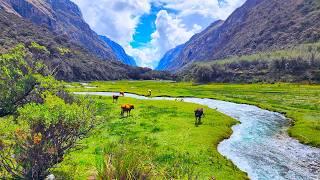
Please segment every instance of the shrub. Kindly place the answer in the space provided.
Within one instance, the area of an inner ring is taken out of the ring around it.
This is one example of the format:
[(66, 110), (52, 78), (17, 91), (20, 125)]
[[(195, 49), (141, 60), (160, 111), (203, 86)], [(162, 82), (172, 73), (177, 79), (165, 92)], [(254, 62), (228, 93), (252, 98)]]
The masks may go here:
[(18, 110), (19, 115), (16, 120), (19, 127), (14, 133), (14, 138), (11, 144), (1, 145), (0, 158), (1, 156), (0, 167), (4, 168), (11, 176), (12, 178), (35, 179), (44, 179), (49, 173), (49, 169), (63, 160), (63, 156), (70, 148), (74, 147), (77, 140), (86, 135), (95, 124), (94, 108), (91, 104), (83, 99), (79, 99), (71, 104), (67, 104), (64, 100), (49, 92), (45, 92), (43, 95), (45, 96), (45, 102), (42, 104), (31, 103), (26, 105)]
[(31, 42), (31, 45), (28, 47), (32, 50), (34, 50), (38, 52), (38, 53), (49, 54), (50, 54), (50, 53), (46, 47), (39, 44), (35, 42)]
[(62, 47), (58, 47), (57, 49), (60, 55), (64, 56), (64, 55), (72, 53), (71, 52), (71, 50), (67, 48)]
[(24, 98), (33, 88), (35, 85), (35, 80), (31, 73), (37, 72), (36, 65), (28, 64), (24, 59), (25, 54), (26, 50), (24, 46), (20, 44), (15, 48), (7, 54), (0, 55), (0, 117), (14, 112), (18, 105)]

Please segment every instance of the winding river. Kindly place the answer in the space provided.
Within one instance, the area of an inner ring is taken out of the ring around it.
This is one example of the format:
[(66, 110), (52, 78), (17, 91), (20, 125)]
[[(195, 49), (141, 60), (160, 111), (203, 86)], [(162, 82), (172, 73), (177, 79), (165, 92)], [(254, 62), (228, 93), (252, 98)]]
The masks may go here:
[[(249, 178), (255, 180), (280, 180), (284, 179), (297, 180), (320, 180), (320, 149), (301, 144), (296, 140), (288, 136), (287, 129), (289, 126), (289, 120), (281, 114), (261, 109), (255, 106), (234, 103), (211, 99), (189, 98), (182, 98), (185, 102), (189, 102), (207, 106), (212, 109), (216, 109), (221, 112), (240, 121), (242, 123), (232, 127), (233, 133), (230, 138), (221, 142), (218, 147), (218, 151), (233, 162), (240, 169), (248, 173)], [(161, 97), (157, 97), (149, 98), (133, 94), (126, 93), (126, 97), (149, 100), (174, 100), (177, 98)], [(111, 96), (116, 93), (108, 92), (83, 92), (75, 94), (90, 95)]]

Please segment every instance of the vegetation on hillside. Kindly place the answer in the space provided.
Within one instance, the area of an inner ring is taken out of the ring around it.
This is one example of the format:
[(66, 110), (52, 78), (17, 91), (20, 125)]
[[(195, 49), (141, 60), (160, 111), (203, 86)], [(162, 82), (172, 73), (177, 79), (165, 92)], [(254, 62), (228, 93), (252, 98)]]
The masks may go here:
[(17, 16), (0, 10), (0, 54), (6, 53), (16, 46), (20, 43), (23, 43), (29, 50), (25, 59), (36, 62), (40, 60), (52, 71), (54, 71), (55, 78), (66, 81), (105, 80), (134, 79), (145, 80), (162, 78), (165, 79), (172, 79), (175, 77), (167, 72), (154, 71), (148, 68), (134, 67), (129, 66), (117, 61), (108, 60), (104, 59), (100, 59), (85, 49), (73, 43), (67, 36), (53, 33), (48, 29), (44, 27), (36, 25), (24, 20)]
[(202, 85), (190, 83), (180, 83), (160, 81), (117, 81), (115, 82), (93, 82), (88, 85), (90, 86), (94, 86), (94, 89), (85, 89), (77, 83), (73, 83), (70, 89), (72, 91), (117, 91), (121, 90), (127, 92), (135, 93), (143, 95), (147, 95), (147, 90), (152, 88), (152, 95), (155, 96), (191, 97), (210, 98), (223, 100), (240, 103), (250, 104), (258, 106), (262, 108), (283, 113), (288, 117), (294, 120), (292, 126), (288, 131), (290, 135), (298, 139), (303, 143), (318, 147), (320, 147), (320, 141), (319, 137), (320, 131), (320, 100), (320, 85), (294, 84), (281, 83), (271, 84), (214, 84)]
[(32, 43), (28, 48), (21, 44), (12, 50), (7, 54), (0, 55), (0, 117), (5, 117), (0, 120), (0, 177), (7, 179), (44, 179), (49, 173), (49, 169), (63, 160), (65, 153), (73, 147), (77, 141), (88, 133), (98, 121), (95, 115), (95, 109), (88, 100), (74, 97), (66, 91), (65, 91), (61, 82), (55, 80), (50, 74), (45, 66), (39, 61), (28, 61), (25, 57), (29, 53), (28, 49), (35, 49), (44, 53), (48, 51), (46, 48), (36, 43)]
[(212, 82), (231, 82), (248, 83), (265, 82), (269, 83), (278, 82), (320, 82), (320, 43), (315, 43), (313, 44), (304, 44), (299, 46), (284, 50), (273, 51), (244, 56), (237, 56), (226, 59), (195, 63), (180, 71), (179, 75), (178, 75), (181, 80), (190, 80), (203, 83)]
[[(246, 0), (242, 6), (237, 9), (223, 22), (217, 21), (201, 32), (195, 35), (185, 44), (183, 49), (180, 53), (170, 60), (170, 65), (167, 67), (171, 70), (179, 70), (195, 62), (210, 60), (215, 60), (227, 58), (231, 56), (246, 55), (269, 51), (273, 51), (291, 47), (305, 43), (317, 43), (320, 39), (320, 21), (318, 20), (320, 16), (320, 9), (319, 0), (276, 0), (272, 1), (268, 0)], [(241, 70), (250, 77), (250, 74), (258, 72), (258, 70), (251, 70), (251, 73), (248, 68), (241, 68), (236, 75), (240, 75)], [(230, 74), (225, 73), (226, 76), (229, 75), (226, 79), (233, 79), (229, 76), (236, 73), (229, 72)], [(247, 64), (253, 67), (254, 64)], [(223, 67), (215, 71), (220, 71)], [(232, 67), (230, 71), (235, 70)]]

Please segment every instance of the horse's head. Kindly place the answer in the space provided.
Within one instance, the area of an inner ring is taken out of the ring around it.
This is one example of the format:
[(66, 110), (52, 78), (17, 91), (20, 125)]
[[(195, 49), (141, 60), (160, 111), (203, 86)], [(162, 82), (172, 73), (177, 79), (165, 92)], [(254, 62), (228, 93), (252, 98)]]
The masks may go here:
[(130, 109), (134, 109), (134, 105), (130, 105)]

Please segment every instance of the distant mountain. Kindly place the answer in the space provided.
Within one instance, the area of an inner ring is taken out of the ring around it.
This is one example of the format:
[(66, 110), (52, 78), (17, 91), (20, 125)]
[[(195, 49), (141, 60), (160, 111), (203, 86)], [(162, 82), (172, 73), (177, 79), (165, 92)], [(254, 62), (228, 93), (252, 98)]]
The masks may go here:
[(75, 43), (84, 47), (91, 53), (97, 56), (106, 60), (116, 60), (117, 58), (110, 47), (104, 43), (94, 31), (90, 29), (89, 25), (83, 20), (82, 15), (77, 5), (69, 0), (0, 0), (0, 7), (7, 12), (12, 13), (18, 16), (31, 21), (36, 24), (45, 26), (52, 31), (58, 34), (58, 36), (66, 36)]
[[(83, 20), (77, 6), (69, 1), (65, 0), (0, 0), (0, 54), (6, 53), (11, 49), (19, 44), (24, 44), (27, 51), (25, 59), (29, 62), (34, 61), (39, 61), (45, 64), (57, 79), (68, 81), (116, 80), (125, 79), (154, 79), (158, 78), (165, 79), (170, 79), (174, 78), (167, 72), (163, 72), (153, 71), (147, 68), (133, 67), (120, 62), (113, 50), (95, 34)], [(103, 56), (105, 60), (101, 60)]]
[[(22, 43), (31, 49), (31, 52), (27, 54), (28, 61), (43, 61), (48, 66), (51, 71), (55, 71), (56, 78), (68, 81), (91, 80), (108, 80), (128, 78), (128, 73), (127, 66), (117, 61), (109, 60), (111, 61), (103, 61), (90, 53), (84, 48), (71, 41), (70, 42), (66, 36), (59, 36), (48, 29), (37, 25), (14, 14), (1, 10), (0, 11), (0, 54), (5, 53), (9, 50), (17, 45), (17, 44)], [(44, 47), (43, 50), (39, 50), (31, 44), (36, 43)]]
[(262, 52), (288, 48), (303, 43), (311, 43), (320, 40), (320, 0), (248, 0), (243, 5), (232, 13), (226, 21), (219, 21), (213, 24), (202, 32), (196, 35), (189, 40), (179, 55), (170, 61), (170, 65), (167, 66), (166, 70), (172, 70), (176, 71), (193, 62), (200, 61), (216, 60), (238, 55), (248, 55)]
[(119, 60), (124, 63), (128, 65), (135, 66), (136, 66), (136, 62), (135, 62), (134, 58), (126, 54), (125, 50), (120, 45), (108, 38), (104, 36), (100, 36), (100, 37), (104, 42), (108, 44), (108, 46), (112, 48), (113, 51), (116, 55)]
[[(205, 59), (203, 51), (203, 48), (211, 48), (209, 47), (208, 46), (208, 41), (212, 40), (212, 33), (215, 33), (218, 28), (222, 25), (224, 21), (219, 20), (213, 23), (203, 31), (202, 32), (195, 35), (185, 44), (178, 49), (172, 57), (172, 59), (167, 59), (171, 57), (170, 56), (166, 58), (168, 63), (166, 64), (166, 68), (162, 69), (163, 70), (175, 70), (189, 63), (190, 61), (189, 59), (195, 56), (199, 56), (197, 58), (201, 59)], [(185, 59), (184, 56), (189, 57)]]
[(185, 45), (183, 44), (181, 45), (180, 45), (168, 51), (163, 57), (160, 61), (157, 67), (156, 66), (156, 70), (165, 70), (170, 68), (168, 67), (172, 64), (172, 60), (176, 59), (177, 57), (181, 52)]

